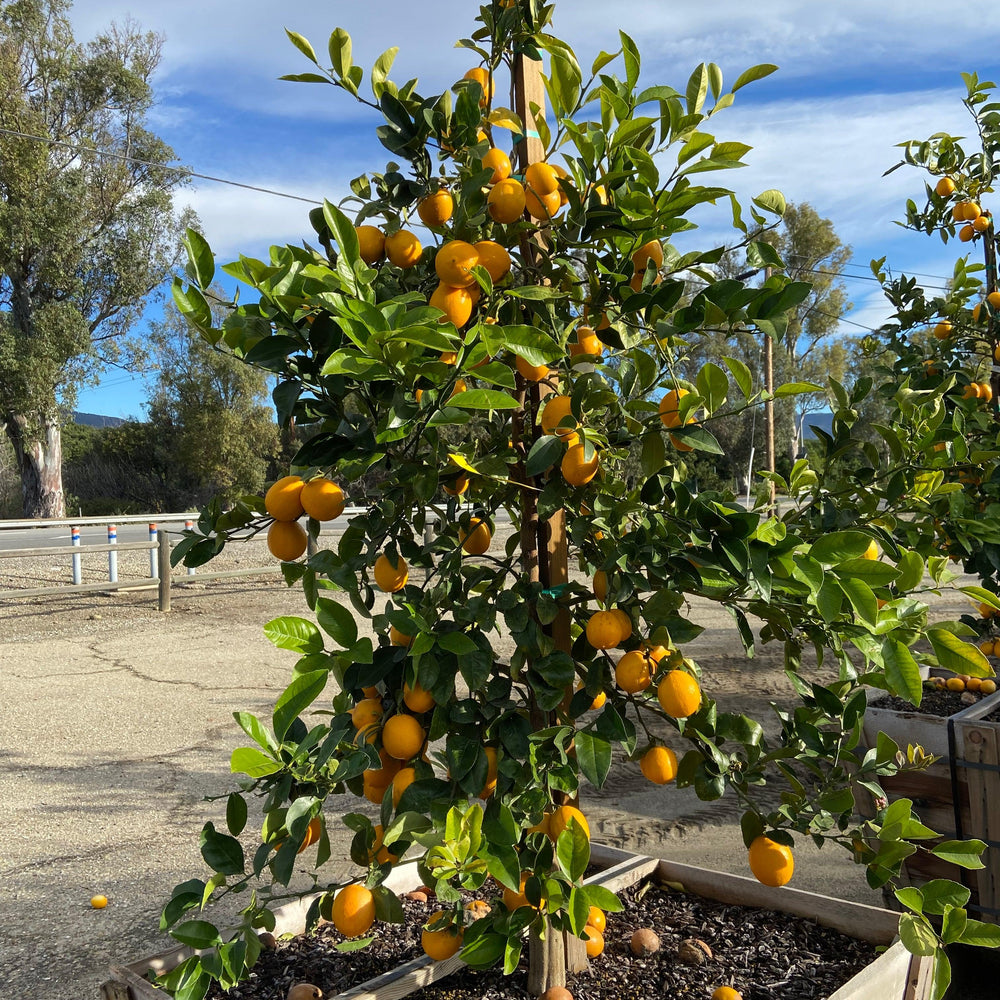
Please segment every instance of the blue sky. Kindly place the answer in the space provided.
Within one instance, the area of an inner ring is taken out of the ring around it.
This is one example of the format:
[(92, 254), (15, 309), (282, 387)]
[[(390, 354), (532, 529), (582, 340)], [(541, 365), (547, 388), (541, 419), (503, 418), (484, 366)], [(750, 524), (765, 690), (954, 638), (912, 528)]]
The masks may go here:
[[(985, 18), (966, 31), (940, 2), (833, 0), (825, 5), (787, 0), (718, 0), (712, 4), (638, 0), (612, 7), (604, 0), (565, 0), (557, 4), (554, 31), (572, 44), (586, 66), (601, 49), (616, 51), (619, 26), (636, 40), (643, 55), (642, 84), (665, 83), (682, 90), (692, 69), (701, 61), (716, 61), (730, 82), (752, 63), (775, 62), (779, 73), (739, 92), (735, 107), (716, 118), (713, 131), (719, 139), (738, 139), (754, 146), (746, 168), (724, 178), (744, 199), (770, 186), (780, 188), (791, 201), (811, 203), (855, 250), (847, 286), (855, 307), (848, 317), (855, 325), (875, 326), (887, 316), (880, 290), (867, 276), (869, 260), (886, 254), (893, 269), (945, 277), (952, 272), (958, 248), (895, 227), (906, 198), (922, 199), (922, 177), (912, 168), (881, 176), (899, 157), (894, 143), (943, 131), (968, 136), (970, 121), (962, 105), (961, 71), (977, 71), (985, 80), (1000, 77), (1000, 18)], [(342, 199), (352, 176), (385, 166), (385, 151), (374, 138), (375, 115), (335, 88), (278, 81), (280, 74), (306, 71), (309, 64), (285, 38), (285, 26), (306, 35), (321, 53), (333, 28), (344, 27), (353, 37), (355, 61), (367, 68), (391, 44), (400, 48), (391, 77), (400, 82), (416, 75), (425, 94), (449, 87), (473, 63), (468, 52), (452, 47), (457, 38), (471, 34), (475, 5), (459, 0), (382, 0), (378, 3), (299, 0), (278, 4), (265, 0), (78, 0), (71, 16), (79, 39), (89, 38), (113, 21), (133, 17), (143, 27), (166, 35), (153, 123), (184, 164), (193, 170), (316, 199)], [(179, 197), (196, 209), (218, 258), (264, 254), (271, 243), (298, 242), (310, 234), (304, 203), (196, 180)], [(81, 391), (78, 409), (120, 416), (142, 416), (147, 391), (144, 379), (111, 369), (98, 386)], [(728, 207), (720, 203), (718, 217), (704, 216), (699, 246), (726, 241)], [(844, 333), (859, 333), (859, 326), (844, 324)]]

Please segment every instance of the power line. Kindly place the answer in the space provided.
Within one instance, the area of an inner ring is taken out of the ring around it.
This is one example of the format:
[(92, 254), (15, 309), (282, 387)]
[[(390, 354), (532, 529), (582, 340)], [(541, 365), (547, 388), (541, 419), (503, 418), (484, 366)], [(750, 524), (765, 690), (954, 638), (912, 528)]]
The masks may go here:
[(322, 201), (258, 186), (205, 174), (181, 167), (176, 167), (161, 163), (143, 160), (113, 151), (81, 146), (63, 141), (4, 128), (0, 128), (0, 133), (16, 137), (58, 146), (83, 154), (89, 154), (108, 157), (124, 162), (161, 169), (189, 177), (200, 179), (315, 205), (323, 205)]
[[(900, 272), (912, 276), (925, 277), (947, 282), (952, 280), (951, 276), (932, 274), (923, 272), (909, 271), (904, 269)], [(870, 266), (848, 260), (843, 266), (859, 268), (869, 273), (866, 277), (870, 280), (879, 280), (870, 274)], [(791, 259), (806, 260), (811, 259), (805, 256), (794, 254), (788, 254), (787, 257)], [(821, 273), (832, 274), (843, 274), (843, 272), (822, 271)]]

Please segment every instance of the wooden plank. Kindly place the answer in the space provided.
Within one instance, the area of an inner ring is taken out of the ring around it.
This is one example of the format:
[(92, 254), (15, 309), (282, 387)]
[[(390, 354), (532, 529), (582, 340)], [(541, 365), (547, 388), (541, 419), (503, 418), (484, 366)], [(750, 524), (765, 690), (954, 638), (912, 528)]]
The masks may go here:
[[(962, 769), (969, 793), (968, 823), (963, 825), (963, 835), (1000, 844), (1000, 752), (998, 748), (998, 728), (995, 724), (963, 721), (956, 724), (957, 735), (962, 736), (958, 750), (969, 763), (986, 765), (993, 769), (962, 768), (962, 760), (956, 759), (955, 766)], [(1000, 846), (988, 847), (983, 855), (984, 868), (972, 873), (978, 885), (978, 902), (980, 906), (996, 909), (1000, 908)], [(1000, 921), (997, 914), (978, 914), (983, 919), (995, 923)]]
[(593, 845), (591, 860), (593, 864), (606, 864), (605, 869), (585, 879), (584, 885), (599, 884), (613, 892), (618, 892), (638, 883), (656, 871), (660, 863), (658, 859), (641, 855), (637, 855), (600, 845)]
[[(1000, 707), (1000, 689), (993, 694), (985, 697), (952, 717), (956, 722), (975, 721), (981, 720), (985, 716)], [(987, 725), (997, 726), (996, 722)]]
[(864, 743), (870, 747), (876, 746), (878, 733), (883, 732), (892, 739), (905, 751), (908, 744), (919, 744), (928, 753), (943, 757), (948, 757), (947, 719), (941, 717), (924, 714), (915, 709), (911, 711), (898, 711), (869, 706), (866, 710), (862, 726)]
[(162, 1000), (164, 994), (162, 990), (155, 989), (150, 983), (127, 967), (111, 966), (110, 971), (114, 979), (101, 985), (101, 989), (104, 1000), (146, 1000), (150, 998), (154, 1000)]
[(545, 96), (544, 85), (541, 76), (542, 63), (538, 60), (533, 60), (522, 54), (518, 54), (515, 58), (513, 68), (514, 109), (524, 124), (525, 135), (515, 146), (515, 156), (522, 171), (531, 163), (543, 160), (545, 155), (545, 148), (538, 135), (536, 120), (531, 110), (532, 103), (539, 108), (538, 117), (544, 118)]
[(331, 998), (331, 1000), (398, 1000), (424, 987), (432, 984), (448, 976), (464, 967), (465, 963), (457, 956), (441, 961), (436, 961), (425, 955), (398, 968)]
[(778, 888), (765, 886), (751, 878), (705, 869), (663, 859), (657, 868), (657, 877), (664, 881), (679, 882), (690, 892), (726, 903), (772, 909), (811, 919), (856, 938), (879, 944), (889, 944), (895, 938), (898, 928), (899, 914), (878, 907), (839, 899), (786, 886)]
[(910, 959), (910, 965), (907, 986), (902, 1000), (931, 1000), (933, 993), (933, 973), (935, 960), (933, 956), (920, 956), (912, 955)]
[(875, 960), (830, 996), (826, 1000), (890, 1000), (904, 1000), (908, 986), (910, 974), (911, 957), (900, 942), (896, 942)]

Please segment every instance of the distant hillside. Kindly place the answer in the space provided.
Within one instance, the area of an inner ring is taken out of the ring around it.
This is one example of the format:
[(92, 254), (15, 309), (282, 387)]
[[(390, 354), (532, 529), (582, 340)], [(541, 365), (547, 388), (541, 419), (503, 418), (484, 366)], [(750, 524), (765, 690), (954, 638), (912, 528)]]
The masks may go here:
[(830, 434), (832, 433), (832, 424), (833, 416), (832, 412), (826, 411), (811, 413), (806, 416), (804, 422), (805, 426), (804, 437), (809, 438), (815, 438), (816, 434), (811, 429), (815, 427), (824, 432)]
[(100, 428), (115, 427), (119, 426), (126, 421), (121, 418), (112, 416), (73, 411), (72, 416), (72, 421), (78, 424)]

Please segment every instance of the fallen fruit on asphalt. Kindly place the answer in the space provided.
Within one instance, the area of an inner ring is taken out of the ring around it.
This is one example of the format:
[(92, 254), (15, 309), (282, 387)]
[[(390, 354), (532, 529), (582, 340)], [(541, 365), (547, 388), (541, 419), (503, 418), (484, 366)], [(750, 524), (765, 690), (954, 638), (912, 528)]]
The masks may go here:
[(104, 909), (108, 904), (108, 900), (106, 896), (102, 895), (93, 895), (90, 900), (90, 905), (96, 909)]

